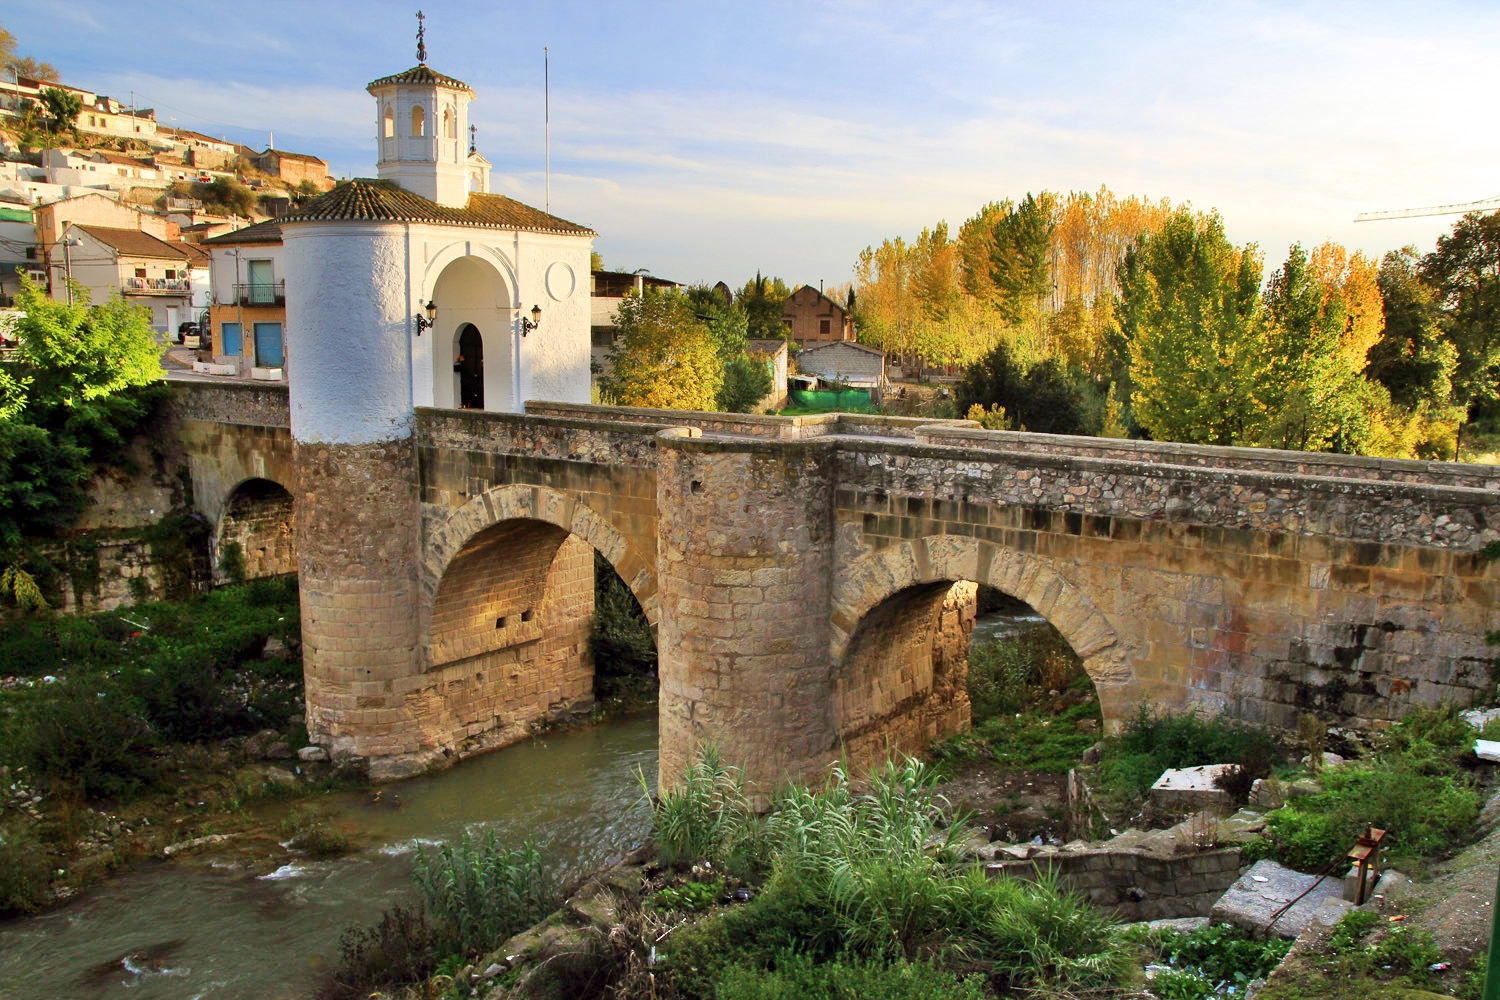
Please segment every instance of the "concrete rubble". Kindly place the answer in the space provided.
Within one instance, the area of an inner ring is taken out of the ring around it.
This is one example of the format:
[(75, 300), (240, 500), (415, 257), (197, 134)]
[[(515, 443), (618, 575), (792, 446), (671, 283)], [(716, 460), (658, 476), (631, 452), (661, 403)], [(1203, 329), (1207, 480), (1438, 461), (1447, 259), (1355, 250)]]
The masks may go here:
[(1295, 938), (1315, 920), (1321, 923), (1334, 923), (1354, 905), (1343, 898), (1343, 878), (1335, 877), (1322, 879), (1295, 871), (1269, 860), (1257, 862), (1229, 888), (1213, 907), (1210, 916), (1210, 922), (1230, 924), (1261, 937)]

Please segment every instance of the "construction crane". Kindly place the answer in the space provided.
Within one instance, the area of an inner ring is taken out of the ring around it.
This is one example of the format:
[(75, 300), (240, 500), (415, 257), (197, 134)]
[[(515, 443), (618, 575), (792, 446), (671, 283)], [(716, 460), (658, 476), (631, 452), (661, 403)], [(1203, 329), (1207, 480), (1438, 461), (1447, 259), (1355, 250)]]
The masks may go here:
[(1396, 210), (1365, 212), (1356, 216), (1354, 222), (1380, 221), (1392, 219), (1462, 214), (1500, 209), (1500, 196), (1467, 203), (1454, 204)]

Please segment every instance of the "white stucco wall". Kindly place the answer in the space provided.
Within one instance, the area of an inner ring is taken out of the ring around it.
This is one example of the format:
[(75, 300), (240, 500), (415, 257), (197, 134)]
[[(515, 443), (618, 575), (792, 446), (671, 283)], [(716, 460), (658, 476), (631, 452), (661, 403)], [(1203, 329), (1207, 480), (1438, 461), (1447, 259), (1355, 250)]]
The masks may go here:
[(297, 360), (288, 372), (293, 440), (301, 442), (365, 444), (408, 438), (412, 431), (411, 318), (414, 306), (407, 282), (407, 226), (398, 223), (308, 222), (283, 225), (283, 259), (286, 265), (286, 335), (289, 355)]
[[(476, 323), (485, 339), (485, 409), (520, 413), (528, 399), (584, 403), (589, 401), (590, 313), (588, 281), (592, 237), (413, 225), (414, 303), (438, 302), (437, 336), (417, 338), (413, 345), (413, 397), (417, 405), (456, 406), (457, 379), (452, 370), (454, 337), (464, 321)], [(449, 279), (462, 272), (468, 276), (455, 289), (493, 271), (495, 305), (448, 298)], [(542, 307), (541, 327), (522, 337), (520, 319), (529, 317), (533, 304)], [(485, 262), (471, 267), (461, 264), (445, 278), (448, 268), (468, 256)]]

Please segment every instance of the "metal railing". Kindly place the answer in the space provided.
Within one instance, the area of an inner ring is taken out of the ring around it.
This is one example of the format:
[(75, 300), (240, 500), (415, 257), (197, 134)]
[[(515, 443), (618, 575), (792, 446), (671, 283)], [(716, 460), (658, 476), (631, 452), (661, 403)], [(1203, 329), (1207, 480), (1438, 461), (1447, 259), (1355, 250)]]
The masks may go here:
[(260, 282), (234, 285), (234, 296), (241, 305), (254, 306), (258, 305), (281, 306), (285, 304), (284, 280), (275, 282)]
[(127, 281), (125, 290), (131, 292), (173, 294), (191, 290), (191, 282), (187, 279), (150, 278), (130, 277)]

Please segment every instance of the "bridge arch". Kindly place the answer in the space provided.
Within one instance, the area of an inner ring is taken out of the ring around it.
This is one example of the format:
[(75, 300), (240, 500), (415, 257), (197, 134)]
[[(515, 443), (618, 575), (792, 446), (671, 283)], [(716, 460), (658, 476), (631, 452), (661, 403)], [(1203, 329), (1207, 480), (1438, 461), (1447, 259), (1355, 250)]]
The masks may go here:
[[(954, 628), (952, 617), (973, 593), (958, 593), (962, 588), (985, 584), (1028, 604), (1054, 626), (1078, 656), (1097, 690), (1106, 728), (1119, 728), (1139, 696), (1137, 677), (1117, 631), (1084, 590), (1039, 556), (957, 535), (938, 535), (903, 541), (855, 560), (836, 575), (832, 600), (830, 660), (839, 738), (868, 741), (889, 738), (909, 750), (935, 735), (954, 731), (967, 723), (967, 703), (961, 684), (949, 671), (953, 654), (936, 645), (934, 632)], [(902, 656), (924, 658), (921, 664), (901, 663)], [(868, 705), (870, 686), (884, 687)], [(892, 670), (905, 670), (906, 676), (891, 678)], [(907, 649), (896, 648), (905, 636)], [(933, 704), (919, 704), (931, 695)]]
[(432, 608), (443, 578), (454, 560), (480, 533), (508, 521), (543, 521), (581, 539), (606, 559), (630, 589), (654, 630), (658, 624), (659, 608), (654, 560), (650, 560), (599, 512), (571, 495), (545, 487), (529, 485), (497, 486), (475, 496), (447, 516), (441, 525), (428, 529), (421, 573), (423, 596), (423, 634), (427, 632)]
[(251, 579), (297, 572), (293, 494), (286, 485), (266, 476), (250, 476), (239, 481), (226, 493), (216, 525), (213, 548), (215, 578), (226, 581), (236, 574)]

